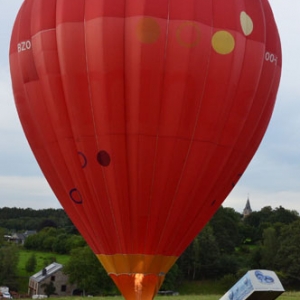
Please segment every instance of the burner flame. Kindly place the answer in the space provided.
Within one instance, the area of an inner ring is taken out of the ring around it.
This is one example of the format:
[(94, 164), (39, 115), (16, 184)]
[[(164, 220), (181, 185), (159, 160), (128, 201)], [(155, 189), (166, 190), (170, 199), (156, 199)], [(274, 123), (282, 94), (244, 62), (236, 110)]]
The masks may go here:
[(141, 293), (142, 291), (142, 284), (144, 276), (144, 275), (140, 273), (136, 273), (138, 274), (135, 274), (134, 279), (134, 284), (135, 292), (137, 293)]

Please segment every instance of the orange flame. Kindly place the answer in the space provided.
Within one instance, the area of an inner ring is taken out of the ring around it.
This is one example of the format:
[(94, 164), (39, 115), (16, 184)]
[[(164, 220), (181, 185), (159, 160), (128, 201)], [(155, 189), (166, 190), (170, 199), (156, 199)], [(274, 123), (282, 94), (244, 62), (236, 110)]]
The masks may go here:
[(139, 273), (138, 273), (134, 275), (134, 284), (135, 292), (139, 294), (142, 292), (142, 284), (144, 276), (143, 274)]

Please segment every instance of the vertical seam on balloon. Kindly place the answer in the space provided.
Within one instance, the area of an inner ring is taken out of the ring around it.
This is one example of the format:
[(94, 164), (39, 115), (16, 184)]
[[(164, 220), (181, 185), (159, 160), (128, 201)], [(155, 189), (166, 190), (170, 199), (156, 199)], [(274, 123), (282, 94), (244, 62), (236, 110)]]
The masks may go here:
[[(56, 46), (58, 58), (58, 62), (60, 73), (60, 80), (62, 88), (63, 93), (64, 95), (63, 99), (65, 100), (66, 96), (65, 90), (64, 87), (64, 83), (61, 76), (62, 72), (62, 71), (59, 52), (58, 47), (58, 41), (57, 34), (58, 36), (57, 29), (57, 23), (58, 7), (57, 0), (55, 3), (56, 8), (56, 12), (55, 19), (56, 27), (54, 28), (56, 33)], [(81, 214), (81, 210), (75, 205), (76, 217)], [(89, 234), (90, 238), (89, 238), (93, 243), (94, 248), (96, 244), (97, 243), (94, 243), (92, 235)], [(71, 124), (68, 110), (67, 109), (68, 114), (67, 115), (68, 121), (69, 119), (69, 124)], [(71, 125), (70, 126), (70, 127), (73, 133), (73, 129)], [(85, 224), (83, 221), (82, 223), (85, 228)], [(65, 106), (67, 107), (66, 102), (66, 100), (65, 102)], [(74, 141), (74, 145), (76, 146), (76, 144)], [(88, 230), (85, 231), (88, 232)], [(84, 215), (87, 217), (85, 214)]]
[[(199, 221), (197, 217), (198, 216), (206, 214), (210, 214), (211, 216), (210, 209), (210, 205), (203, 203), (201, 207), (199, 207), (198, 212), (195, 216), (193, 223), (199, 223)], [(207, 199), (215, 199), (214, 202), (218, 201), (219, 202), (216, 198), (211, 196), (212, 193), (214, 193), (214, 186), (211, 187), (210, 191), (207, 192)], [(180, 242), (182, 243), (179, 243), (176, 251), (180, 251), (180, 248), (182, 248), (186, 241), (185, 242), (184, 239)], [(191, 224), (191, 225), (188, 230), (188, 232), (192, 232), (195, 231), (195, 226)], [(209, 160), (210, 162), (213, 157), (213, 153), (214, 153), (216, 149), (215, 147), (210, 156)], [(204, 227), (206, 222), (202, 222), (202, 224), (203, 225), (199, 226), (200, 229), (198, 230), (201, 230), (201, 226)], [(215, 178), (220, 178), (220, 176), (222, 172), (220, 171), (218, 176)], [(229, 160), (232, 154), (228, 154), (228, 158), (227, 159)], [(191, 192), (191, 194), (195, 193), (194, 188)], [(216, 145), (222, 146), (218, 142)], [(231, 147), (233, 153), (234, 147)], [(221, 135), (222, 134), (219, 134), (219, 138)], [(244, 52), (244, 57), (245, 55), (245, 50)]]
[[(166, 218), (165, 224), (167, 224), (169, 219), (171, 215), (171, 211), (178, 193), (179, 187), (185, 171), (189, 155), (193, 144), (197, 126), (199, 125), (198, 122), (202, 104), (205, 88), (207, 81), (207, 79), (209, 68), (210, 63), (211, 55), (207, 58), (207, 63), (205, 81), (204, 79), (205, 84), (203, 85), (203, 89), (198, 101), (199, 101), (195, 120), (194, 125), (190, 139), (190, 140), (187, 152), (185, 157), (184, 164), (181, 171), (181, 174), (178, 181), (170, 207), (168, 214)], [(161, 231), (161, 235), (158, 244), (158, 248), (162, 240), (164, 234), (165, 228)], [(211, 30), (213, 33), (213, 20), (212, 18)], [(173, 251), (172, 249), (172, 253), (176, 253)], [(212, 7), (212, 12), (213, 10), (213, 5)], [(211, 49), (210, 54), (212, 51)]]
[[(253, 100), (251, 104), (251, 106), (249, 110), (248, 115), (251, 114), (256, 97), (257, 92), (260, 84), (260, 79), (258, 79), (257, 82), (257, 84), (255, 92), (253, 96)], [(261, 8), (262, 13), (264, 14), (264, 18), (263, 18), (265, 26), (264, 27), (264, 45), (266, 45), (266, 34), (267, 36), (266, 29), (266, 22), (265, 17), (264, 10), (262, 7), (261, 0), (260, 0)], [(261, 68), (259, 74), (259, 78), (261, 78), (265, 63), (266, 63), (263, 56), (262, 61), (262, 63)], [(240, 132), (242, 133), (244, 129), (247, 122), (246, 120), (243, 125), (243, 127)], [(263, 109), (261, 110), (260, 119), (263, 114)], [(264, 104), (265, 104), (263, 108), (266, 106), (266, 105), (268, 101), (266, 100)], [(248, 143), (247, 145), (251, 143), (250, 140), (251, 139), (248, 139)], [(253, 136), (255, 131), (252, 131), (252, 136)], [(239, 137), (240, 139), (241, 133), (237, 139), (238, 141)], [(231, 152), (234, 152), (235, 148), (233, 146), (233, 151)], [(258, 123), (257, 122), (256, 127), (258, 127)], [(270, 88), (269, 92), (271, 90)], [(232, 173), (234, 173), (233, 171)]]
[[(92, 119), (93, 124), (94, 136), (97, 146), (99, 146), (97, 132), (96, 134), (95, 124), (95, 120), (92, 102), (91, 97), (92, 99), (90, 84), (89, 72), (88, 65), (87, 51), (87, 47), (86, 38), (87, 40), (86, 31), (86, 15), (85, 17), (86, 9), (86, 1), (84, 0), (84, 14), (82, 22), (83, 23), (84, 41), (85, 60), (87, 84), (88, 90), (89, 102), (91, 111)], [(98, 197), (95, 189), (93, 183), (90, 188), (90, 192), (92, 197)], [(86, 181), (89, 182), (87, 175), (83, 171), (82, 176), (85, 177)], [(86, 206), (90, 207), (90, 203), (85, 203)], [(96, 210), (99, 212), (98, 206), (96, 204)], [(98, 235), (97, 234), (93, 234), (94, 238)], [(96, 233), (97, 231), (98, 230), (93, 231)], [(102, 213), (98, 214), (101, 215), (101, 214)], [(103, 169), (102, 172), (103, 174)]]
[[(206, 76), (205, 80), (205, 84), (203, 88), (203, 91), (202, 98), (204, 95), (207, 84), (207, 80), (209, 71), (209, 67), (211, 63), (211, 59), (213, 51), (214, 51), (211, 46), (210, 49), (210, 54), (208, 60)], [(214, 3), (214, 0), (212, 1), (211, 12), (212, 12), (211, 17), (212, 17), (211, 24), (211, 36), (213, 36), (215, 26), (214, 23), (214, 7), (215, 7), (213, 3)], [(201, 209), (200, 207), (199, 212), (201, 212), (203, 208), (204, 204), (202, 204)], [(211, 160), (212, 154), (212, 152), (209, 159), (210, 160)], [(195, 188), (195, 184), (193, 188), (194, 190)], [(179, 248), (179, 244), (177, 248), (178, 250)], [(203, 173), (202, 171), (201, 173)], [(199, 109), (200, 111), (200, 108)], [(197, 127), (197, 124), (196, 125)]]
[[(272, 85), (271, 83), (270, 86), (268, 93), (268, 97), (266, 97), (265, 105), (264, 105), (261, 113), (259, 117), (259, 121), (257, 122), (255, 127), (256, 127), (252, 132), (252, 136), (248, 140), (247, 145), (245, 145), (245, 149), (249, 147), (247, 146), (253, 144), (252, 140), (254, 136), (256, 136), (255, 132), (261, 128), (260, 124), (263, 123), (264, 118), (263, 117), (267, 111), (266, 112), (266, 107), (269, 103), (268, 98), (269, 100), (269, 94), (271, 93), (275, 76), (275, 71), (274, 74), (272, 81)], [(235, 161), (235, 165), (232, 169), (228, 178), (232, 178), (239, 170), (235, 170), (239, 164)], [(264, 64), (266, 63), (263, 57), (263, 62), (262, 67), (260, 71), (260, 77), (262, 76), (262, 72)], [(258, 143), (256, 142), (255, 148), (256, 150), (261, 142), (262, 138), (261, 137)], [(233, 146), (232, 152), (229, 158), (229, 159), (234, 155), (235, 151), (234, 147)], [(266, 44), (266, 34), (267, 36), (266, 30), (266, 26), (265, 24), (264, 28), (265, 32), (265, 39), (264, 44)], [(244, 163), (243, 169), (245, 169), (249, 163), (246, 163), (246, 166)], [(253, 101), (256, 97), (257, 90), (256, 88), (256, 92), (254, 96), (253, 97)], [(266, 18), (264, 16), (264, 23), (266, 24)], [(260, 80), (256, 81), (258, 82), (257, 86), (258, 88)], [(264, 9), (262, 7), (261, 11), (264, 13)], [(228, 182), (228, 186), (227, 189), (229, 188), (230, 182)], [(251, 153), (255, 153), (254, 149)], [(250, 109), (248, 114), (250, 114), (251, 109)], [(243, 127), (245, 127), (246, 122), (245, 122)], [(254, 101), (251, 106), (252, 108), (253, 106)], [(242, 134), (240, 134), (238, 138), (238, 140), (241, 135)], [(219, 181), (220, 179), (220, 175), (218, 180)], [(244, 130), (242, 128), (241, 132)], [(244, 160), (247, 161), (248, 159)]]
[[(199, 216), (201, 211), (203, 216), (204, 215), (210, 214), (211, 216), (211, 207), (210, 202), (208, 203), (203, 203), (203, 204), (199, 209), (199, 213), (195, 214), (195, 218), (194, 223), (199, 223), (199, 218), (196, 216)], [(219, 129), (218, 139), (218, 143), (217, 141), (216, 146), (214, 149), (211, 153), (209, 161), (213, 160), (213, 155), (217, 149), (216, 148), (217, 146), (222, 147), (222, 146), (219, 142), (220, 138), (221, 138), (224, 127), (223, 127)], [(207, 199), (215, 199), (214, 203), (221, 201), (210, 195), (212, 194), (210, 191), (206, 194), (208, 195)], [(196, 184), (193, 189), (190, 192), (190, 196), (189, 194), (188, 198), (194, 198), (193, 194), (195, 194)], [(229, 147), (232, 149), (231, 153), (227, 155), (227, 159), (225, 163), (224, 161), (222, 166), (226, 165), (227, 160), (231, 157), (231, 154), (233, 150), (233, 147)], [(193, 224), (188, 230), (188, 232), (192, 232), (196, 230)], [(221, 168), (218, 172), (217, 176), (214, 178), (219, 178), (222, 173), (222, 169)], [(178, 249), (180, 249), (184, 243), (184, 238), (179, 245), (178, 243)], [(241, 65), (240, 71), (240, 73), (243, 68), (244, 62), (244, 58), (243, 61)], [(228, 94), (229, 86), (227, 86), (226, 96)], [(237, 93), (237, 89), (236, 87), (234, 94), (235, 96)], [(209, 189), (214, 191), (214, 185)], [(235, 101), (232, 101), (231, 106), (233, 106), (234, 102)], [(228, 122), (224, 121), (223, 123), (224, 125)], [(243, 55), (245, 58), (245, 49)], [(227, 121), (229, 117), (229, 114), (226, 119)], [(205, 226), (205, 222), (203, 222), (203, 226)], [(240, 82), (240, 78), (239, 76), (239, 81), (237, 82)], [(206, 165), (206, 169), (209, 163)], [(231, 65), (234, 63), (232, 61)], [(199, 225), (199, 230), (201, 229)], [(247, 43), (247, 39), (246, 42), (244, 43)], [(200, 179), (199, 177), (198, 182)], [(216, 204), (215, 207), (217, 208)]]
[[(124, 197), (127, 199), (128, 211), (132, 212), (134, 207), (133, 207), (131, 182), (130, 161), (131, 152), (130, 151), (130, 143), (129, 139), (130, 133), (127, 120), (131, 119), (128, 110), (130, 109), (130, 105), (128, 105), (128, 99), (127, 93), (128, 89), (126, 85), (130, 83), (130, 78), (128, 78), (128, 72), (127, 70), (129, 65), (127, 61), (129, 51), (128, 50), (127, 30), (128, 24), (128, 20), (130, 17), (127, 13), (128, 7), (128, 1), (124, 1), (123, 22), (123, 79), (122, 77), (123, 83), (123, 100), (124, 104), (123, 108), (124, 120), (124, 137), (125, 145), (124, 152), (126, 159), (125, 163), (126, 167), (126, 178), (127, 183), (126, 187), (127, 191), (127, 197)], [(125, 234), (130, 237), (130, 242), (125, 245), (125, 252), (128, 253), (132, 252), (134, 249), (133, 245), (136, 241), (134, 235), (136, 231), (136, 227), (134, 225), (133, 221), (129, 222), (130, 233)]]
[[(139, 65), (138, 72), (140, 76), (139, 77), (138, 93), (139, 97), (138, 102), (138, 120), (137, 137), (137, 142), (136, 146), (137, 154), (136, 161), (137, 159), (136, 166), (136, 171), (135, 169), (136, 175), (136, 180), (137, 180), (136, 184), (137, 188), (136, 187), (135, 195), (138, 197), (134, 197), (135, 199), (134, 204), (136, 205), (135, 209), (137, 210), (137, 217), (139, 214), (139, 205), (138, 203), (144, 200), (138, 198), (140, 194), (139, 192), (140, 182), (139, 170), (141, 163), (140, 165), (140, 160), (141, 136), (140, 125), (141, 103), (141, 96), (140, 98), (141, 92), (141, 87), (142, 67), (142, 62), (141, 64), (142, 58), (142, 44), (140, 44), (139, 47)], [(147, 2), (145, 1), (143, 5), (143, 16), (145, 11), (145, 7)], [(138, 230), (135, 230), (136, 234), (137, 232), (137, 237), (140, 238), (140, 235), (138, 234)], [(138, 241), (138, 246), (140, 249), (140, 242), (142, 241)], [(137, 250), (136, 248), (135, 251)]]
[[(269, 113), (266, 110), (269, 103), (269, 98), (274, 86), (274, 82), (276, 78), (276, 73), (277, 67), (274, 67), (273, 76), (269, 86), (268, 94), (266, 98), (265, 104), (259, 118), (259, 122), (257, 122), (256, 128), (253, 132), (251, 139), (251, 140), (249, 140), (248, 144), (251, 144), (253, 137), (254, 135), (255, 137), (255, 132), (260, 128), (261, 128), (260, 124), (263, 123), (264, 118), (263, 117), (264, 113)], [(261, 5), (263, 14), (264, 14), (264, 22), (266, 25), (265, 9), (263, 7), (261, 0), (260, 1)], [(265, 44), (266, 46), (267, 35), (267, 31), (266, 33), (267, 27), (265, 24), (264, 29), (265, 27)], [(264, 57), (263, 59), (263, 65), (267, 64), (268, 62), (267, 63)], [(258, 147), (262, 140), (262, 137), (261, 139), (256, 148)], [(272, 106), (274, 107), (275, 101), (274, 101)], [(268, 124), (270, 120), (266, 123)], [(267, 128), (267, 124), (265, 127)]]
[[(127, 97), (127, 77), (126, 79), (127, 70), (126, 72), (127, 66), (126, 59), (128, 50), (127, 49), (126, 37), (127, 29), (126, 31), (127, 23), (127, 4), (128, 2), (124, 0), (123, 24), (123, 95), (124, 109), (123, 107), (124, 121), (124, 131), (125, 149), (124, 149), (126, 160), (126, 166), (127, 184), (126, 184), (128, 196), (127, 196), (129, 207), (130, 212), (132, 211), (131, 192), (130, 181), (129, 156), (130, 156), (129, 149), (129, 144), (128, 137), (129, 133), (128, 126), (127, 121), (126, 123), (127, 117), (128, 104)], [(133, 238), (133, 232), (136, 230), (133, 226), (132, 222), (130, 222), (130, 232), (129, 236), (131, 237), (130, 242), (131, 246), (126, 249), (127, 252), (132, 252), (134, 243)]]
[[(160, 126), (158, 121), (156, 132), (155, 141), (155, 152), (153, 165), (152, 172), (152, 178), (150, 191), (148, 205), (148, 214), (146, 230), (145, 238), (145, 242), (144, 246), (146, 252), (146, 241), (148, 240), (149, 232), (150, 215), (152, 204), (151, 198), (152, 198), (153, 193), (153, 189), (155, 178), (154, 179), (157, 163), (158, 146), (159, 140), (159, 130)], [(164, 50), (164, 58), (163, 63), (165, 67), (167, 59), (168, 40), (169, 36), (170, 16), (170, 1), (172, 0), (168, 0), (168, 13), (166, 21), (166, 32)], [(165, 78), (166, 72), (164, 68), (163, 77), (161, 81), (161, 98), (163, 97), (164, 91), (163, 87), (165, 82)], [(159, 115), (158, 120), (160, 120), (162, 108), (162, 101), (160, 101)], [(154, 253), (159, 254), (157, 250), (158, 250), (158, 245), (157, 243), (157, 247)], [(160, 235), (161, 233), (163, 231), (160, 231)]]
[[(91, 112), (93, 120), (93, 123), (94, 135), (97, 147), (100, 149), (100, 144), (96, 128), (95, 114), (93, 104), (92, 98), (93, 98), (91, 89), (89, 68), (87, 48), (87, 43), (86, 16), (86, 6), (88, 1), (84, 0), (84, 17), (83, 21), (84, 35), (85, 60), (86, 70), (86, 74), (88, 85), (89, 105), (90, 103)], [(115, 213), (113, 208), (111, 196), (110, 195), (105, 172), (104, 167), (101, 166), (101, 171), (105, 187), (105, 191), (109, 205), (113, 222), (115, 228), (116, 236), (116, 240), (119, 245), (119, 249), (121, 249), (120, 242), (121, 241), (118, 230)], [(94, 197), (98, 198), (99, 197), (95, 189), (93, 187), (94, 193)], [(97, 205), (96, 205), (98, 213), (100, 210), (101, 212), (101, 208)], [(99, 200), (99, 204), (101, 203)]]
[[(85, 60), (86, 74), (88, 91), (89, 101), (91, 112), (93, 125), (94, 135), (95, 141), (98, 148), (99, 149), (98, 135), (97, 135), (95, 123), (95, 119), (93, 107), (92, 103), (92, 99), (90, 83), (89, 70), (88, 64), (87, 49), (87, 44), (86, 39), (87, 41), (86, 30), (86, 1), (84, 0), (84, 15), (83, 22), (84, 40)], [(93, 198), (95, 197), (98, 201), (97, 197), (98, 198), (97, 192), (93, 184), (92, 184), (90, 188), (92, 193), (91, 193)], [(95, 200), (96, 206), (96, 211), (100, 212), (99, 211), (99, 209), (96, 201)], [(86, 179), (88, 181), (89, 181), (87, 176), (84, 172), (83, 175)], [(102, 168), (102, 175), (104, 178), (103, 170)], [(98, 214), (101, 215), (101, 212)], [(106, 186), (106, 181), (105, 184)]]
[(84, 0), (85, 6), (83, 25), (84, 31), (84, 42), (85, 52), (86, 72), (88, 87), (89, 102), (90, 104), (92, 118), (93, 122), (93, 126), (96, 143), (99, 149), (99, 144), (97, 132), (96, 127), (95, 116), (94, 109), (92, 101), (92, 96), (90, 84), (89, 67), (88, 63), (87, 44), (86, 39), (87, 41), (86, 30), (86, 18), (85, 14), (86, 10), (86, 1)]
[[(126, 123), (126, 102), (127, 104), (126, 97), (126, 37), (125, 39), (126, 33), (126, 5), (127, 1), (124, 1), (123, 12), (123, 41), (123, 74), (122, 78), (123, 82), (123, 104), (124, 134), (124, 141), (125, 146), (124, 150), (126, 159), (128, 156), (128, 140), (127, 142), (128, 131)], [(128, 195), (127, 199), (131, 200), (130, 199), (129, 176), (128, 159), (125, 160), (127, 182), (126, 187), (128, 188), (127, 191)], [(130, 225), (130, 230), (132, 233), (132, 228)], [(130, 241), (131, 245), (132, 243), (132, 238)], [(130, 204), (130, 200), (128, 203)], [(128, 249), (124, 249), (127, 250), (128, 252)]]
[[(215, 146), (213, 150), (211, 151), (209, 156), (206, 161), (205, 168), (203, 166), (203, 171), (200, 173), (204, 174), (209, 165), (209, 163), (213, 158), (213, 154), (215, 153), (216, 149), (216, 147), (220, 144), (216, 143), (212, 143), (216, 145)], [(210, 207), (210, 203), (208, 204), (207, 205), (205, 201), (201, 206), (199, 206), (198, 212), (199, 213), (195, 214), (194, 219), (197, 220), (198, 224), (199, 224), (199, 219), (200, 213), (201, 211), (203, 216), (204, 214), (203, 209), (207, 208), (205, 207)], [(197, 189), (197, 182), (202, 180), (203, 176), (198, 178), (192, 189), (191, 188), (188, 196), (187, 194), (187, 199), (194, 199), (193, 195)], [(178, 251), (179, 253), (181, 248), (183, 248), (185, 243), (183, 238), (182, 242), (178, 244), (177, 243), (176, 254)], [(194, 226), (190, 226), (188, 230), (188, 232), (195, 231), (195, 227)], [(213, 20), (214, 20), (212, 17), (212, 22), (211, 29), (212, 27), (212, 32), (211, 37), (213, 34), (214, 29)], [(185, 212), (185, 217), (184, 217), (186, 220), (188, 213), (187, 209)], [(201, 226), (204, 226), (206, 222), (201, 222), (204, 224)], [(212, 53), (213, 52), (213, 48), (210, 48)], [(199, 229), (198, 231), (201, 229), (199, 225)], [(218, 136), (222, 135), (220, 134), (220, 132)], [(212, 12), (212, 16), (214, 15)], [(227, 86), (227, 90), (228, 92), (228, 88)], [(210, 199), (209, 196), (208, 199)], [(213, 11), (213, 6), (212, 9)]]
[[(39, 139), (42, 141), (44, 153), (46, 153), (49, 160), (53, 169), (58, 177), (61, 178), (55, 167), (52, 166), (56, 164), (54, 164), (53, 159), (49, 152), (46, 141), (45, 140), (42, 133), (41, 134), (40, 128), (39, 126), (35, 126), (38, 128), (39, 135)], [(49, 121), (51, 121), (51, 129), (54, 135), (59, 149), (61, 149), (60, 145), (59, 145), (57, 136), (55, 128), (55, 126), (53, 126), (52, 118), (50, 116), (49, 112), (49, 108), (45, 99), (45, 97), (43, 97), (43, 104), (47, 113)], [(33, 41), (34, 37), (38, 36), (37, 35), (50, 30), (56, 30), (54, 29), (50, 29), (42, 31), (40, 31), (37, 33), (33, 35), (32, 28), (32, 22), (31, 20), (30, 25), (30, 33), (31, 41)], [(32, 55), (34, 66), (38, 76), (39, 85), (41, 85), (40, 78), (41, 78), (38, 73), (38, 69), (35, 67), (36, 63), (35, 57), (33, 52), (34, 51), (33, 44), (34, 43), (31, 43), (32, 47)], [(32, 2), (31, 7), (31, 15), (30, 15), (32, 21), (32, 12), (32, 11), (34, 4), (34, 2)], [(26, 94), (26, 98), (28, 99), (28, 96), (26, 86), (24, 89)], [(44, 89), (41, 89), (43, 96), (44, 94)], [(47, 182), (46, 176), (45, 175), (44, 178)], [(32, 110), (31, 111), (31, 115), (33, 115)], [(67, 167), (66, 164), (65, 167)]]
[[(53, 162), (53, 158), (52, 160), (51, 155), (49, 155), (49, 151), (45, 149), (47, 148), (45, 146), (44, 150), (46, 154), (47, 152), (47, 157), (48, 155), (49, 160)], [(26, 96), (27, 94), (26, 98), (28, 101), (28, 96), (25, 86), (24, 88), (24, 92)], [(33, 36), (31, 31), (30, 33), (31, 38), (32, 40), (34, 36), (38, 35), (36, 34)], [(44, 145), (45, 145), (45, 143), (43, 139), (44, 138), (40, 138), (42, 140)], [(58, 176), (58, 173), (57, 173), (55, 168), (53, 168), (53, 169)], [(53, 131), (55, 134), (55, 130), (54, 129), (52, 125)], [(32, 109), (31, 111), (31, 116), (32, 114)], [(41, 134), (40, 134), (40, 137), (43, 135)], [(39, 128), (38, 125), (37, 128)], [(33, 58), (34, 60), (34, 55)], [(33, 117), (32, 119), (34, 119)], [(37, 71), (38, 73), (38, 70)], [(50, 119), (51, 121), (51, 118)], [(39, 132), (39, 129), (38, 130)], [(57, 136), (56, 137), (57, 139)], [(53, 163), (52, 164), (53, 166)]]
[[(58, 26), (57, 21), (57, 17), (59, 13), (59, 7), (57, 4), (57, 0), (56, 3), (56, 28), (55, 26), (56, 34), (56, 42), (58, 57), (58, 62), (60, 71), (60, 75), (62, 74), (62, 66), (61, 59), (59, 54), (58, 45), (58, 30), (57, 32)], [(76, 214), (72, 214), (74, 218), (78, 218), (78, 216), (80, 216), (84, 215), (85, 219), (85, 220), (89, 220), (89, 216), (87, 215), (85, 210), (81, 209), (76, 205), (72, 205), (72, 210), (75, 210)], [(97, 242), (95, 242), (95, 237), (92, 233), (91, 235), (89, 230), (82, 230), (89, 236), (89, 240), (92, 244), (91, 247), (95, 249), (98, 249)], [(68, 116), (70, 126), (73, 134), (74, 145), (76, 148), (76, 143), (74, 139), (74, 131), (70, 121), (70, 117), (69, 110), (67, 110), (67, 118)], [(64, 95), (64, 101), (66, 98), (65, 84), (61, 76), (60, 77), (62, 87), (62, 91)], [(88, 227), (85, 226), (85, 222), (81, 221), (81, 223), (84, 227), (85, 228), (89, 228), (93, 230), (92, 226), (89, 225)], [(67, 108), (67, 104), (65, 100), (65, 104)], [(71, 209), (67, 211), (70, 213)], [(80, 219), (82, 220), (81, 216)]]

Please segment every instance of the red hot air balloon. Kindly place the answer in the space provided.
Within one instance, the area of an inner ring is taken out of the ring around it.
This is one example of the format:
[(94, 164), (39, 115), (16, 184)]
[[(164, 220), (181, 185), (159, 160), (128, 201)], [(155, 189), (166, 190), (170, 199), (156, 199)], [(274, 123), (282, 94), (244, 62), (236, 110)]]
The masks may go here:
[(267, 0), (184, 0), (25, 0), (16, 19), (10, 44), (10, 65), (15, 102), (22, 125), (32, 150), (47, 180), (63, 207), (95, 253), (126, 299), (152, 299), (156, 293), (169, 269), (218, 208), (240, 178), (261, 142), (271, 116), (280, 79), (281, 67), (281, 51), (278, 33), (269, 4)]

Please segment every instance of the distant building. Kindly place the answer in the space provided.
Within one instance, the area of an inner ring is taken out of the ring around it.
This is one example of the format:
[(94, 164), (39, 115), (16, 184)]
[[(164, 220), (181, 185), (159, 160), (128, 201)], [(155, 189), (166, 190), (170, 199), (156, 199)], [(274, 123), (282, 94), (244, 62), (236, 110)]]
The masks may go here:
[(28, 293), (31, 297), (35, 295), (45, 295), (44, 288), (45, 290), (45, 285), (49, 284), (52, 282), (55, 288), (54, 294), (58, 296), (71, 296), (76, 287), (68, 282), (68, 276), (62, 272), (63, 266), (64, 265), (54, 262), (37, 273), (30, 277), (29, 282)]
[(28, 230), (23, 233), (15, 233), (11, 235), (5, 235), (4, 237), (7, 241), (14, 242), (17, 244), (21, 244), (23, 245), (27, 237), (31, 235), (36, 233), (36, 231), (30, 230), (32, 231)]
[(24, 244), (25, 240), (25, 235), (22, 233), (14, 233), (9, 239), (9, 241), (13, 242), (17, 244)]
[(25, 238), (26, 238), (31, 235), (35, 234), (38, 232), (35, 230), (26, 230), (24, 233)]
[(243, 212), (243, 216), (244, 218), (248, 216), (252, 213), (252, 211), (250, 203), (249, 197), (248, 197), (245, 208), (244, 208)]

